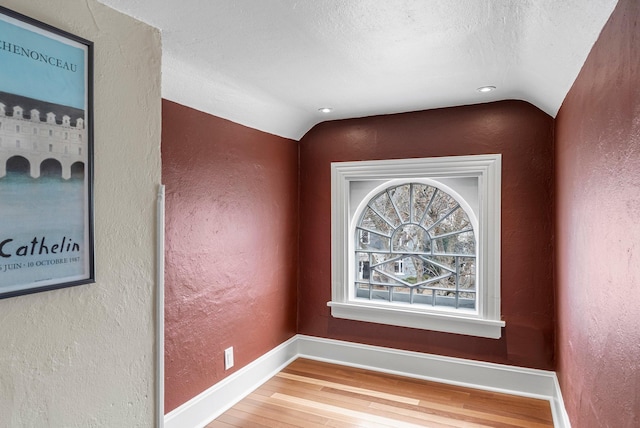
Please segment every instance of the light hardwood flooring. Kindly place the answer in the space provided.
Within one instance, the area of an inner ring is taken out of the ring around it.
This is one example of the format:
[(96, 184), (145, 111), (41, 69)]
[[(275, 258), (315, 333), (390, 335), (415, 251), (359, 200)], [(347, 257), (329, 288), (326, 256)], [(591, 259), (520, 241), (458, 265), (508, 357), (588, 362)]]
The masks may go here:
[(206, 427), (240, 427), (244, 428), (259, 427), (428, 427), (436, 428), (449, 427), (531, 427), (535, 428), (553, 427), (549, 401), (508, 395), (420, 380), (304, 359), (298, 359), (211, 423)]

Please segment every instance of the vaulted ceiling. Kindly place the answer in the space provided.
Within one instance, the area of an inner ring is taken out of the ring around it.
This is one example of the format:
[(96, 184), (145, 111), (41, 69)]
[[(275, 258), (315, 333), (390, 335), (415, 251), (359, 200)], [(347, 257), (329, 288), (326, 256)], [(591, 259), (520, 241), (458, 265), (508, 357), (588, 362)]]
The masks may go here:
[[(297, 140), (315, 124), (327, 120), (412, 111), (509, 99), (526, 100), (554, 117), (618, 0), (99, 0), (105, 4), (160, 29), (163, 43), (163, 97), (260, 130)], [(478, 92), (483, 85), (496, 87), (490, 92)], [(332, 108), (330, 113), (320, 113), (322, 107)]]

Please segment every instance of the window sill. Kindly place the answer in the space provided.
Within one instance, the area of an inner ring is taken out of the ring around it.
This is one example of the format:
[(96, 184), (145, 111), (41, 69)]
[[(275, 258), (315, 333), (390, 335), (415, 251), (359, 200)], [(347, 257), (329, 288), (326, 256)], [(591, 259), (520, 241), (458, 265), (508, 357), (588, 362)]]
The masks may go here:
[(490, 320), (457, 314), (443, 313), (434, 313), (395, 307), (387, 307), (357, 302), (347, 302), (349, 303), (331, 301), (326, 304), (331, 307), (331, 313), (333, 317), (367, 322), (437, 331), (497, 339), (501, 338), (501, 329), (505, 326), (505, 322), (500, 320)]

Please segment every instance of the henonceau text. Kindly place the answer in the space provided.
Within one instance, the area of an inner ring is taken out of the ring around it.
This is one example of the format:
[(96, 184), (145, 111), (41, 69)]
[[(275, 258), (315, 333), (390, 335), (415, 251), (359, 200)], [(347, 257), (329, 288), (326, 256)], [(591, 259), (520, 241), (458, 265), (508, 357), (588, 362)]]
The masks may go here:
[(27, 48), (2, 40), (0, 40), (0, 50), (9, 52), (21, 56), (29, 58), (35, 61), (46, 63), (52, 66), (75, 73), (78, 69), (78, 65), (31, 49)]

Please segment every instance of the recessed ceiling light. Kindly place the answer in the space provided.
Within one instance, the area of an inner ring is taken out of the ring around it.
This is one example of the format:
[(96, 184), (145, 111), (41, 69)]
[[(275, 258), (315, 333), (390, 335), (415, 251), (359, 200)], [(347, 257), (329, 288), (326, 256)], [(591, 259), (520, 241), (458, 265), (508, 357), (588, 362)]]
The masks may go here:
[(318, 109), (319, 112), (324, 113), (329, 113), (333, 111), (333, 108), (327, 107), (322, 108)]
[(477, 91), (483, 93), (490, 92), (496, 89), (496, 87), (494, 86), (484, 86), (477, 88)]

